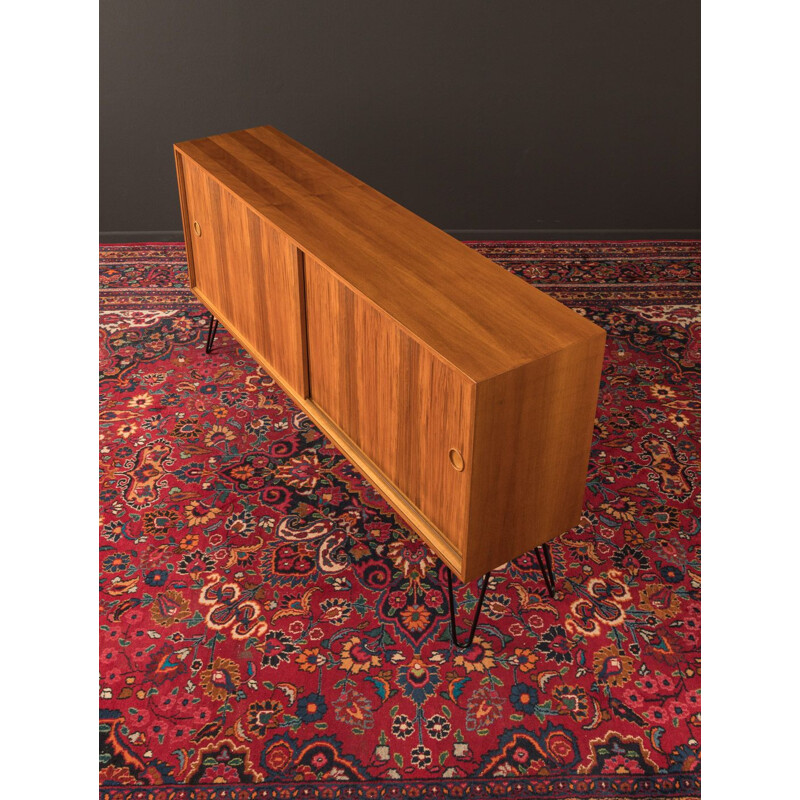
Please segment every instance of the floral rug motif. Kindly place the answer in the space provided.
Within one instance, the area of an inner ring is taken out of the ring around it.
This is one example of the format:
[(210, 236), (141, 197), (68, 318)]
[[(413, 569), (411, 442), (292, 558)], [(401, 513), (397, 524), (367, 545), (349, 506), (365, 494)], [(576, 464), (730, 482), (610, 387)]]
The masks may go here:
[[(470, 242), (470, 246), (588, 317), (609, 332), (582, 522), (551, 543), (558, 594), (550, 599), (532, 552), (495, 571), (473, 647), (463, 652), (450, 645), (443, 565), (370, 485), (221, 327), (211, 356), (204, 354), (207, 314), (189, 291), (183, 244), (104, 245), (100, 250), (101, 462), (100, 597), (100, 797), (109, 800), (254, 800), (258, 798), (700, 797), (699, 242)], [(455, 584), (464, 625), (477, 600), (477, 586)]]

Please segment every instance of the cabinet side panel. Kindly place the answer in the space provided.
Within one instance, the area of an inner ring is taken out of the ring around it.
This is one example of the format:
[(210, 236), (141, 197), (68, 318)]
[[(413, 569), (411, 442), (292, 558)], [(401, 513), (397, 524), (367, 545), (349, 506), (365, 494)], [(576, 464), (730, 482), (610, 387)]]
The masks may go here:
[(194, 261), (192, 249), (191, 231), (189, 219), (187, 196), (184, 173), (183, 158), (178, 150), (174, 147), (174, 153), (182, 223), (189, 276), (189, 286), (193, 288), (196, 284), (194, 269)]
[[(474, 385), (401, 330), (392, 319), (357, 295), (320, 263), (307, 255), (305, 265), (310, 399), (353, 441), (412, 504), (443, 534), (459, 553), (463, 548), (471, 464), (471, 437)], [(460, 472), (451, 465), (449, 451), (457, 448), (464, 462)]]
[(602, 333), (477, 386), (475, 434), (469, 534), (463, 572), (473, 578), (514, 558), (570, 529), (580, 522), (606, 336)]

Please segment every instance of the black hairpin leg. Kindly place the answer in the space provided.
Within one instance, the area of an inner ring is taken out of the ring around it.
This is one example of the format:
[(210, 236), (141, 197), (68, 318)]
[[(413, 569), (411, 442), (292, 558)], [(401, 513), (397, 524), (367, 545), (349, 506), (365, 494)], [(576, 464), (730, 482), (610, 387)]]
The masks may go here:
[(449, 567), (445, 567), (447, 575), (449, 601), (451, 638), (454, 645), (462, 650), (468, 648), (472, 645), (484, 599), (491, 577), (491, 572), (487, 572), (484, 577), (477, 605), (475, 611), (468, 639), (462, 644), (458, 640), (455, 617), (455, 606), (452, 582), (452, 574)]
[[(548, 592), (551, 597), (555, 597), (555, 579), (553, 570), (552, 559), (548, 542), (536, 547), (535, 550), (540, 567)], [(542, 550), (544, 553), (544, 558), (542, 555)]]
[(207, 354), (211, 353), (212, 348), (218, 325), (218, 320), (211, 313), (209, 323), (209, 327), (207, 341), (205, 350)]

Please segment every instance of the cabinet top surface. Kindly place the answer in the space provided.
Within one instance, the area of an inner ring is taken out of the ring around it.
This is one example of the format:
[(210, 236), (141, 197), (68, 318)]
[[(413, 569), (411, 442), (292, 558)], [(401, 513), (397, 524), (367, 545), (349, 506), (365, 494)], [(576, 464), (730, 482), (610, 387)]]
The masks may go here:
[(265, 126), (178, 143), (175, 150), (188, 157), (292, 239), (298, 247), (333, 271), (355, 290), (381, 308), (409, 332), (474, 381), (486, 380), (582, 340), (603, 335), (602, 329), (272, 127)]

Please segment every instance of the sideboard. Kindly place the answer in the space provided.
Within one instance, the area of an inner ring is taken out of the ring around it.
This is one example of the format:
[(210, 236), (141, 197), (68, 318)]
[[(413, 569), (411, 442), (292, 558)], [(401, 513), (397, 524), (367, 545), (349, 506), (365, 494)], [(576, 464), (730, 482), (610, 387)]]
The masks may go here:
[(546, 542), (579, 523), (605, 342), (604, 330), (492, 262), (274, 128), (265, 126), (183, 142), (174, 147), (191, 287), (198, 299), (353, 463), (462, 581), (469, 581)]

